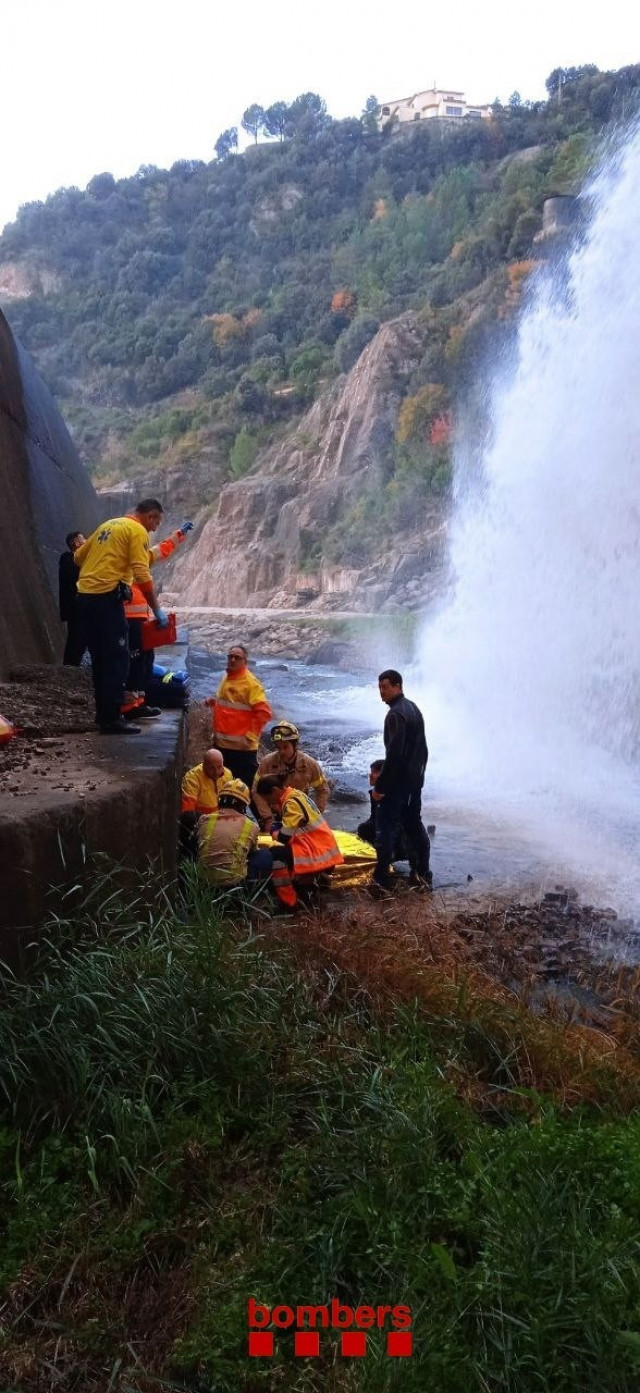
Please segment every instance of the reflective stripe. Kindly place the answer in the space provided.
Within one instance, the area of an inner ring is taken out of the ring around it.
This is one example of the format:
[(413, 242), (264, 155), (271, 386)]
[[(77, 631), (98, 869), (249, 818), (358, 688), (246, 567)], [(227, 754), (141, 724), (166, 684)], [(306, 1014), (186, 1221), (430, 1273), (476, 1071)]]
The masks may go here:
[[(310, 798), (299, 791), (286, 790), (282, 806), (283, 818), (283, 832), (289, 833), (288, 841), (293, 859), (293, 874), (314, 874), (342, 863), (343, 858), (331, 829)], [(291, 826), (296, 811), (303, 813), (305, 823)]]
[[(229, 865), (225, 866), (206, 865), (206, 860), (203, 868), (209, 881), (214, 884), (227, 885), (236, 883), (246, 878), (248, 854), (251, 846), (253, 829), (254, 825), (249, 818), (245, 818), (239, 833), (229, 852)], [(205, 854), (209, 851), (218, 824), (223, 816), (219, 811), (207, 814), (207, 821), (200, 845), (200, 852)]]
[(131, 585), (132, 591), (132, 599), (124, 602), (125, 617), (129, 620), (145, 620), (151, 615), (151, 611), (147, 601), (142, 591), (139, 586), (134, 583)]

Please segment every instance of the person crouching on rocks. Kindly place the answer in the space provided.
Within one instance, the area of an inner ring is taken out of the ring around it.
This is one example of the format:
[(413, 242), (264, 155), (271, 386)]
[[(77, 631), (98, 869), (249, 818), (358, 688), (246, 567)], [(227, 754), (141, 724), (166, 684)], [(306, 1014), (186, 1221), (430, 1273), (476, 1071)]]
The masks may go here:
[(277, 897), (284, 912), (293, 913), (299, 903), (295, 882), (308, 883), (316, 876), (342, 863), (343, 858), (331, 829), (309, 796), (302, 791), (288, 787), (284, 776), (268, 775), (259, 779), (256, 788), (257, 795), (265, 800), (280, 825), (278, 837), (271, 850), (273, 863), (272, 882)]

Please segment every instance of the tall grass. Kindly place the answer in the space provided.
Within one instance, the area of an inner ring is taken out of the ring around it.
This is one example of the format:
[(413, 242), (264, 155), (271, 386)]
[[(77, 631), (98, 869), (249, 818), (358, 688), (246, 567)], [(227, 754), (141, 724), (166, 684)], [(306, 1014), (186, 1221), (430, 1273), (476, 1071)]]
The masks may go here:
[[(533, 1393), (635, 1393), (640, 1383), (640, 1117), (583, 1107), (561, 1113), (540, 1094), (528, 1120), (503, 1091), (503, 1109), (488, 1122), (470, 1108), (453, 1086), (462, 1057), (449, 1021), (426, 1020), (418, 1005), (378, 1015), (356, 981), (329, 966), (296, 970), (285, 948), (270, 939), (268, 923), (234, 899), (210, 900), (194, 892), (184, 913), (146, 886), (135, 906), (103, 884), (54, 924), (26, 980), (6, 979), (0, 1025), (0, 1182), (3, 1198), (2, 1270), (7, 1291), (0, 1373), (2, 1387), (136, 1390), (176, 1386), (200, 1392), (261, 1388)], [(294, 1359), (290, 1334), (280, 1336), (273, 1360), (247, 1360), (245, 1303), (250, 1295), (269, 1304), (322, 1302), (335, 1296), (349, 1305), (408, 1302), (414, 1317), (414, 1357), (389, 1360), (380, 1334), (372, 1332), (366, 1359), (343, 1361), (327, 1336), (320, 1361)]]

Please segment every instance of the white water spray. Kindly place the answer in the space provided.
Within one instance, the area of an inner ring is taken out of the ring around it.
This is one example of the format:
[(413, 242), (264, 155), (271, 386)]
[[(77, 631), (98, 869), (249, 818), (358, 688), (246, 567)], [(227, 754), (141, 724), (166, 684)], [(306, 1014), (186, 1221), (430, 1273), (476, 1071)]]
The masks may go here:
[(433, 773), (440, 791), (498, 812), (611, 900), (640, 908), (640, 347), (640, 132), (636, 133), (591, 189), (593, 211), (589, 228), (557, 287), (549, 275), (541, 279), (519, 329), (515, 371), (492, 392), (493, 438), (482, 463), (483, 487), (459, 502), (452, 538), (452, 558), (457, 580), (453, 603), (423, 635), (415, 694), (424, 703), (433, 755)]

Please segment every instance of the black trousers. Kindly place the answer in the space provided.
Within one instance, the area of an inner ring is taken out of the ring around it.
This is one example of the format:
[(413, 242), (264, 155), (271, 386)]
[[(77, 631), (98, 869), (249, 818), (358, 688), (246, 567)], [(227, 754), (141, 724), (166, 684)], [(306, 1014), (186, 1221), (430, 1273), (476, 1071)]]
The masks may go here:
[(123, 602), (118, 587), (112, 591), (104, 594), (78, 594), (77, 603), (85, 630), (87, 644), (91, 658), (97, 722), (99, 726), (111, 725), (120, 719), (129, 664), (128, 634)]
[(251, 789), (257, 771), (258, 763), (257, 751), (222, 749), (221, 752), (223, 756), (225, 766), (229, 769), (235, 779), (240, 779)]
[(80, 666), (82, 659), (87, 647), (85, 629), (81, 611), (76, 599), (73, 609), (67, 620), (67, 632), (63, 660), (63, 665)]
[(430, 867), (430, 840), (421, 818), (421, 789), (409, 791), (397, 791), (385, 794), (377, 808), (376, 842), (377, 864), (374, 878), (378, 884), (385, 886), (389, 883), (388, 867), (394, 858), (398, 834), (403, 831), (411, 870), (424, 878), (428, 875)]
[(142, 620), (131, 619), (127, 621), (129, 646), (129, 670), (126, 682), (127, 690), (144, 692), (151, 681), (153, 665), (155, 656), (153, 650), (143, 650), (142, 645)]

